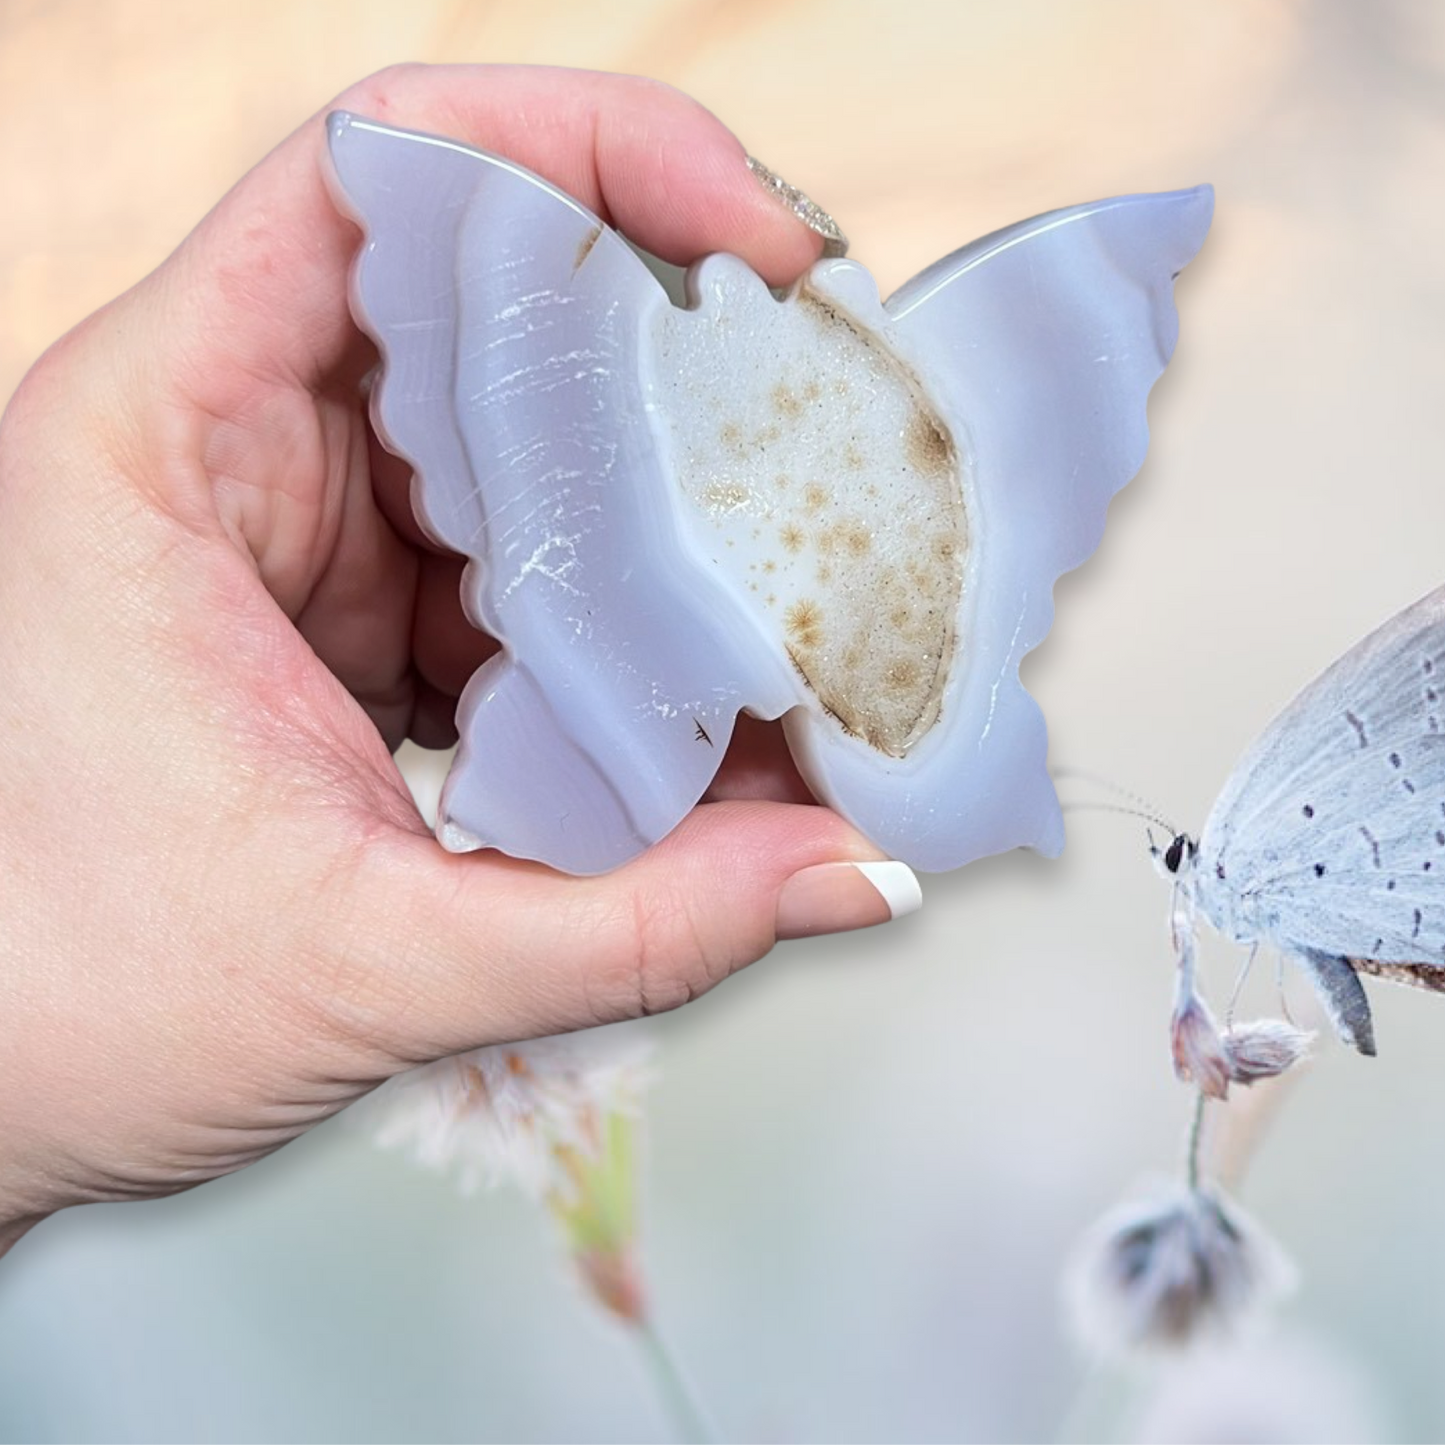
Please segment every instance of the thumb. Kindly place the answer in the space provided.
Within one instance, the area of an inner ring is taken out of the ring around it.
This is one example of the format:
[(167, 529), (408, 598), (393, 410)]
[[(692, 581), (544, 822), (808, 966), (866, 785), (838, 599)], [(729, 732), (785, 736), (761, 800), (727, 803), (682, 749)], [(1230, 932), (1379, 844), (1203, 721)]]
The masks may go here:
[(674, 1009), (766, 954), (779, 939), (872, 926), (914, 910), (922, 900), (917, 880), (906, 865), (888, 860), (837, 815), (822, 807), (757, 801), (699, 806), (670, 836), (632, 863), (602, 877), (576, 878), (495, 854), (446, 855), (431, 839), (400, 831), (369, 847), (345, 905), (346, 968), (332, 978), (348, 996), (336, 1000), (355, 1027), (364, 1023), (371, 1044), (409, 1064), (492, 1043), (561, 1032)]

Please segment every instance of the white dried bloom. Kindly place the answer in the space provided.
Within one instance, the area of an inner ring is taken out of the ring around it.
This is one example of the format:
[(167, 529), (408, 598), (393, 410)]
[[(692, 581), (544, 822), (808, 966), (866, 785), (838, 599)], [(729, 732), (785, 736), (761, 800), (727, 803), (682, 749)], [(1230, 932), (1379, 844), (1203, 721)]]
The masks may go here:
[(454, 1172), (464, 1191), (511, 1181), (537, 1199), (565, 1203), (574, 1188), (575, 1174), (568, 1161), (597, 1154), (603, 1148), (605, 1123), (612, 1115), (636, 1116), (650, 1079), (648, 1046), (607, 1030), (484, 1048), (415, 1069), (383, 1086), (360, 1110), (379, 1145), (409, 1149), (421, 1164)]
[(1175, 1010), (1171, 1024), (1171, 1045), (1176, 1074), (1182, 1081), (1194, 1083), (1205, 1096), (1222, 1100), (1227, 1097), (1230, 1074), (1229, 1062), (1220, 1033), (1207, 1006), (1198, 994), (1190, 990)]
[(1066, 1285), (1072, 1316), (1083, 1343), (1100, 1354), (1123, 1355), (1153, 1349), (1178, 1349), (1199, 1340), (1228, 1334), (1262, 1306), (1278, 1298), (1293, 1284), (1293, 1270), (1275, 1244), (1231, 1200), (1211, 1189), (1170, 1186), (1143, 1201), (1116, 1210), (1099, 1223), (1080, 1248)]
[(1231, 1081), (1246, 1085), (1281, 1074), (1306, 1057), (1316, 1035), (1279, 1019), (1261, 1019), (1227, 1029), (1221, 1038)]

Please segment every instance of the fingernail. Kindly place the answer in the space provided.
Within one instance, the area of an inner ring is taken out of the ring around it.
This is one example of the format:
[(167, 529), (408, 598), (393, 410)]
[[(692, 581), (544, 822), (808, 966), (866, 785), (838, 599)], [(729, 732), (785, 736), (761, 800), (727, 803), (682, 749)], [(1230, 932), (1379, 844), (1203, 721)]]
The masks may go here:
[(902, 862), (892, 861), (820, 864), (802, 870), (786, 881), (777, 901), (776, 936), (786, 939), (859, 929), (878, 925), (916, 911), (922, 903), (921, 888), (912, 870)]
[(787, 182), (754, 157), (747, 156), (747, 166), (764, 188), (809, 228), (824, 238), (823, 257), (844, 257), (848, 248), (848, 240), (834, 219), (800, 190)]

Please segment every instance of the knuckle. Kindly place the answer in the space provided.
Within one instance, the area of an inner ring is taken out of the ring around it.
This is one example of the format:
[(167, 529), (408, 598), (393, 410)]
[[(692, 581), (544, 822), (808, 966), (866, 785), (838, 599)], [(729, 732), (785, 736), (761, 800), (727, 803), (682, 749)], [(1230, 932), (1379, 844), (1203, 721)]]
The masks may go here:
[(334, 107), (346, 109), (355, 108), (378, 120), (391, 118), (398, 107), (398, 100), (415, 89), (418, 79), (430, 69), (426, 64), (411, 61), (393, 63), (367, 76), (346, 89), (336, 99)]
[(749, 959), (726, 934), (704, 927), (686, 899), (669, 889), (648, 888), (635, 891), (618, 907), (614, 928), (607, 930), (613, 941), (589, 957), (584, 992), (592, 1019), (599, 1023), (668, 1012), (703, 995)]

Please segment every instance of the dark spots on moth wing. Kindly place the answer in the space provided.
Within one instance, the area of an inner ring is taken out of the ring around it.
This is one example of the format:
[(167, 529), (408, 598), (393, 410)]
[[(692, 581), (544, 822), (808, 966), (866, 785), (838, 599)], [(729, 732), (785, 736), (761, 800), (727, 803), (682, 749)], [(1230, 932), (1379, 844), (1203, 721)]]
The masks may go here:
[(1388, 755), (1388, 759), (1392, 767), (1398, 770), (1402, 765), (1402, 760), (1399, 752), (1392, 752)]
[(1445, 830), (1441, 830), (1437, 829), (1435, 833), (1435, 840), (1438, 846), (1445, 846)]
[(1226, 871), (1223, 863), (1220, 861), (1215, 863), (1215, 876), (1220, 881), (1224, 881), (1226, 877)]
[(1420, 908), (1416, 907), (1413, 911), (1413, 918), (1412, 939), (1418, 938), (1421, 930), (1422, 922), (1422, 912)]
[(1435, 667), (1433, 659), (1427, 657), (1422, 660), (1422, 671), (1427, 676), (1433, 674)]
[(1326, 870), (1326, 865), (1321, 862), (1316, 862), (1313, 866), (1314, 873), (1317, 878), (1325, 876)]
[(1312, 819), (1315, 815), (1315, 810), (1311, 804), (1306, 803), (1302, 809), (1303, 816), (1307, 819)]
[(1346, 710), (1343, 715), (1345, 719), (1356, 734), (1359, 741), (1359, 745), (1362, 749), (1368, 747), (1368, 739), (1364, 723), (1353, 711)]
[(1386, 881), (1386, 891), (1395, 891), (1397, 887), (1397, 880), (1393, 877)]
[(1416, 787), (1410, 779), (1407, 777), (1401, 779), (1401, 786), (1407, 794), (1414, 795), (1417, 791)]
[(1373, 863), (1376, 868), (1381, 867), (1380, 851), (1378, 842), (1368, 827), (1361, 825), (1359, 831), (1371, 849)]
[(588, 258), (602, 235), (602, 225), (595, 225), (583, 239), (579, 246), (574, 260), (573, 273), (574, 277)]
[(1383, 939), (1377, 936), (1372, 951), (1373, 953), (1378, 954), (1382, 949), (1383, 943)]
[(1428, 859), (1422, 863), (1422, 871), (1427, 872), (1432, 871), (1433, 865), (1432, 861)]

